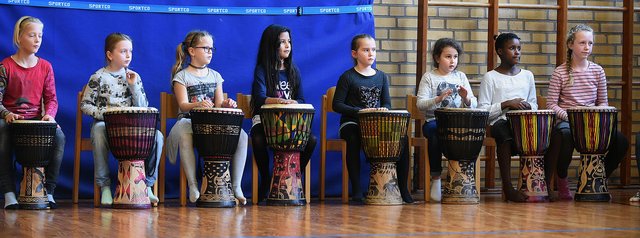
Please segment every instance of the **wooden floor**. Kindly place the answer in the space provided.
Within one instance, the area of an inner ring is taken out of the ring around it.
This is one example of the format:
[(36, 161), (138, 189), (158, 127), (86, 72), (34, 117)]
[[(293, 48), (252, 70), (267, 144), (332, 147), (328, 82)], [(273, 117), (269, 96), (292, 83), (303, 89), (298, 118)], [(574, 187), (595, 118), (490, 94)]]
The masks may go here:
[(243, 236), (253, 237), (284, 236), (339, 237), (344, 236), (447, 237), (451, 236), (470, 237), (597, 237), (640, 237), (640, 204), (629, 204), (628, 199), (637, 189), (612, 190), (613, 199), (611, 203), (562, 202), (530, 204), (503, 203), (497, 194), (483, 194), (480, 205), (449, 205), (420, 203), (411, 205), (391, 206), (341, 205), (337, 199), (322, 203), (314, 202), (310, 205), (299, 207), (283, 207), (249, 206), (225, 209), (186, 207), (178, 207), (176, 203), (171, 202), (149, 210), (118, 210), (106, 208), (94, 209), (88, 200), (76, 206), (62, 200), (60, 209), (40, 211), (4, 211), (0, 216), (0, 237), (204, 237), (220, 237)]

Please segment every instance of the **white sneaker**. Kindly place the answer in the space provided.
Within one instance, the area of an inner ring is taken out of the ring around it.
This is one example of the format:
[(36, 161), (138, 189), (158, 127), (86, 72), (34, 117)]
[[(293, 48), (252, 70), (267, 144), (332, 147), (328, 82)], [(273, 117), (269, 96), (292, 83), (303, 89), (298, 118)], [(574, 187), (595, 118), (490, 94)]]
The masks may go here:
[(152, 187), (147, 187), (147, 194), (149, 198), (151, 203), (157, 203), (159, 202), (159, 198), (153, 194), (153, 190)]
[(199, 191), (197, 187), (198, 186), (189, 186), (189, 201), (192, 203), (198, 202), (197, 201), (200, 195)]
[(441, 200), (442, 195), (441, 194), (441, 179), (432, 179), (431, 181), (430, 196), (430, 200), (433, 202), (440, 202)]
[(111, 193), (110, 186), (103, 186), (101, 189), (101, 204), (104, 205), (112, 205), (113, 201), (112, 195)]
[(628, 200), (631, 202), (640, 202), (640, 192), (639, 192)]

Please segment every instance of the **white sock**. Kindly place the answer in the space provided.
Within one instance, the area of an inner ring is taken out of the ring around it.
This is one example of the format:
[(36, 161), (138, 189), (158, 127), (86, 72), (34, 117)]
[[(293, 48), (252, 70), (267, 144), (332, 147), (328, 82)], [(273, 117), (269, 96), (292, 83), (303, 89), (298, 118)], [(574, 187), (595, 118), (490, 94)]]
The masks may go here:
[(113, 201), (112, 195), (111, 193), (110, 186), (103, 186), (101, 189), (101, 204), (104, 205), (112, 205)]
[(200, 193), (197, 187), (197, 185), (190, 185), (188, 186), (189, 190), (189, 199), (191, 203), (195, 203), (198, 199), (200, 195)]
[(242, 206), (246, 204), (246, 199), (243, 194), (241, 186), (241, 182), (246, 162), (247, 155), (248, 137), (247, 133), (242, 129), (239, 139), (236, 151), (231, 162), (231, 175), (232, 187), (234, 196)]
[(239, 202), (242, 205), (246, 205), (246, 199), (243, 194), (242, 190), (240, 186), (236, 186), (238, 187), (233, 187), (233, 192), (235, 197)]
[(431, 179), (430, 198), (431, 201), (436, 202), (440, 202), (441, 200), (441, 179)]
[(47, 194), (47, 198), (49, 202), (51, 202), (55, 203), (55, 201), (52, 194)]
[(16, 197), (14, 192), (8, 192), (4, 194), (4, 198), (5, 202), (4, 208), (5, 208), (11, 205), (18, 204)]
[(152, 187), (147, 187), (147, 194), (149, 198), (151, 203), (157, 203), (159, 202), (159, 198), (157, 197), (153, 194), (153, 190)]

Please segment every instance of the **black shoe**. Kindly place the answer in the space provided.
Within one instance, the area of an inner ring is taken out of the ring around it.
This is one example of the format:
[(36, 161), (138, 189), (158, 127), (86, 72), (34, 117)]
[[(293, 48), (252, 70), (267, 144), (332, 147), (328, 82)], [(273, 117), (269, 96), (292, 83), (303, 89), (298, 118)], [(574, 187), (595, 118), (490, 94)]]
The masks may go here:
[(51, 201), (47, 202), (49, 203), (49, 208), (52, 209), (57, 209), (58, 207), (56, 203)]
[(12, 204), (5, 207), (3, 208), (6, 210), (15, 210), (19, 209), (19, 205), (16, 203), (17, 204)]
[(362, 197), (353, 197), (352, 196), (351, 201), (357, 204), (364, 204), (364, 198)]
[(412, 197), (410, 192), (409, 191), (405, 189), (404, 192), (401, 188), (401, 196), (404, 203), (408, 203), (409, 204), (414, 203), (414, 201)]

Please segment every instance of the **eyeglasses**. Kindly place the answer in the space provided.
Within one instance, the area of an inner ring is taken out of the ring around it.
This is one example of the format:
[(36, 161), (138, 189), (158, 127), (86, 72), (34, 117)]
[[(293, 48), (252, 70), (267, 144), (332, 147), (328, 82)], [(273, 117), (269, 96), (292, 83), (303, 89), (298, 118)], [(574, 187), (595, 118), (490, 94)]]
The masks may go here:
[(193, 48), (197, 48), (204, 49), (202, 50), (206, 53), (215, 53), (216, 49), (215, 47), (191, 47)]

